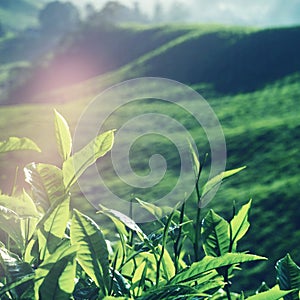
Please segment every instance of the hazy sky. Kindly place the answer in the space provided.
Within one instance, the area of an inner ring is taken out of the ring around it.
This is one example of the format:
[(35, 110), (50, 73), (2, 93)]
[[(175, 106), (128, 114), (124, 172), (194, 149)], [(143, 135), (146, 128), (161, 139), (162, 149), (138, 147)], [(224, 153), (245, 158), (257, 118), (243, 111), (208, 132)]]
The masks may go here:
[[(300, 24), (300, 0), (183, 0), (162, 0), (160, 1), (166, 13), (171, 8), (173, 12), (179, 7), (178, 12), (179, 12), (186, 16), (184, 17), (191, 22), (199, 22), (203, 23), (207, 22), (231, 24), (262, 26), (278, 26), (285, 25)], [(141, 10), (151, 16), (153, 12), (153, 8), (158, 1), (156, 0), (120, 0), (118, 1), (128, 6), (132, 6), (135, 2), (139, 3)], [(72, 2), (82, 5), (89, 2), (95, 6), (101, 7), (107, 0), (72, 0)]]

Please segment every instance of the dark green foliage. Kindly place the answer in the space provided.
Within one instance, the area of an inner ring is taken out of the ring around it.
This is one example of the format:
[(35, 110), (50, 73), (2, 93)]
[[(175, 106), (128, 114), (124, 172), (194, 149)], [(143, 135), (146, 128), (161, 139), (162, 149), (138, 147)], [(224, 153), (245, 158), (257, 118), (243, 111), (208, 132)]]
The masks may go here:
[(203, 247), (206, 255), (215, 256), (221, 256), (229, 252), (230, 241), (229, 236), (229, 226), (227, 222), (223, 218), (218, 215), (211, 209), (203, 221), (202, 228)]
[(252, 296), (251, 296), (246, 299), (253, 300), (278, 300), (283, 298), (281, 297), (287, 297), (291, 292), (292, 291), (288, 291), (280, 290), (278, 286), (275, 286), (275, 287), (271, 289), (266, 291), (262, 291), (262, 292)]
[[(32, 281), (27, 281), (28, 278), (33, 279), (31, 275), (33, 274), (33, 270), (29, 264), (23, 261), (16, 255), (7, 250), (4, 246), (1, 246), (0, 251), (0, 260), (1, 272), (0, 277), (5, 277), (7, 281), (7, 284), (11, 284), (16, 282), (20, 283), (15, 287), (12, 285), (10, 285), (12, 293), (16, 298), (21, 296), (28, 287), (32, 287)], [(22, 280), (25, 276), (26, 280)]]
[(63, 243), (61, 246), (57, 247), (55, 253), (47, 258), (35, 271), (35, 283), (34, 287), (36, 299), (69, 299), (74, 289), (75, 281), (74, 281), (76, 269), (76, 261), (75, 263), (76, 252), (78, 251), (78, 247), (70, 247), (69, 243)]
[(296, 291), (284, 297), (285, 300), (299, 300), (300, 278), (300, 269), (297, 265), (292, 259), (288, 253), (286, 256), (277, 262), (276, 266), (278, 282), (281, 289), (296, 289)]
[(70, 232), (71, 244), (79, 246), (79, 250), (77, 254), (77, 258), (79, 263), (83, 269), (91, 278), (99, 288), (101, 288), (103, 295), (107, 295), (109, 286), (109, 267), (108, 252), (106, 243), (102, 233), (97, 224), (93, 220), (77, 211), (78, 210), (74, 210), (71, 228), (70, 227)]

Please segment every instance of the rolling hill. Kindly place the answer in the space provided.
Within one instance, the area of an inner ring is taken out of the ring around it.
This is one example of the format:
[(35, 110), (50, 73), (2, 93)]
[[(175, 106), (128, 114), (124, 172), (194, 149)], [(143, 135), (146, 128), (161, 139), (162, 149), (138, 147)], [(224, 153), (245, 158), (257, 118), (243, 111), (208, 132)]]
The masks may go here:
[(34, 94), (80, 82), (108, 72), (112, 72), (125, 66), (127, 78), (129, 73), (139, 76), (156, 76), (170, 78), (191, 85), (204, 83), (220, 94), (234, 94), (242, 92), (250, 92), (262, 88), (267, 84), (299, 71), (300, 67), (298, 56), (300, 49), (300, 27), (258, 30), (251, 28), (246, 28), (214, 26), (177, 26), (142, 26), (138, 27), (126, 26), (119, 28), (110, 27), (101, 29), (85, 27), (61, 44), (59, 49), (47, 64), (47, 68), (42, 66), (32, 70), (31, 79), (8, 100), (13, 101), (23, 101), (36, 102), (30, 98)]
[(2, 23), (6, 30), (22, 30), (27, 27), (37, 26), (38, 21), (38, 11), (45, 3), (45, 1), (19, 0), (14, 1), (6, 0), (2, 0), (0, 3), (0, 19)]
[[(233, 200), (239, 206), (253, 197), (252, 224), (247, 241), (240, 247), (270, 258), (269, 262), (250, 269), (250, 273), (256, 274), (256, 279), (248, 283), (245, 277), (242, 282), (254, 289), (265, 279), (270, 285), (276, 280), (273, 276), (274, 262), (289, 251), (296, 261), (300, 262), (299, 242), (300, 226), (298, 219), (298, 209), (300, 170), (299, 102), (300, 94), (300, 27), (257, 30), (259, 29), (215, 26), (175, 26), (162, 27), (126, 26), (102, 29), (83, 27), (80, 32), (64, 41), (45, 67), (34, 68), (27, 83), (11, 94), (6, 106), (0, 107), (1, 139), (14, 135), (32, 137), (46, 153), (36, 155), (26, 154), (26, 161), (46, 161), (60, 164), (56, 157), (52, 108), (56, 107), (70, 122), (73, 132), (80, 114), (92, 98), (107, 87), (127, 79), (142, 76), (153, 76), (166, 77), (188, 84), (203, 95), (214, 110), (222, 125), (227, 143), (228, 169), (246, 165), (248, 169), (225, 183), (208, 207), (230, 216)], [(168, 190), (177, 178), (178, 158), (166, 141), (161, 140), (157, 149), (161, 149), (170, 154), (168, 180), (152, 189), (142, 190), (129, 187), (117, 179), (108, 157), (99, 166), (113, 190), (121, 196), (129, 197), (133, 194), (147, 201), (153, 200), (159, 192)], [(207, 145), (192, 120), (187, 119), (184, 113), (148, 101), (140, 105), (133, 105), (127, 110), (116, 112), (105, 126), (119, 128), (124, 120), (144, 112), (162, 112), (180, 120), (191, 133), (197, 143), (200, 153), (209, 152)], [(147, 169), (149, 157), (153, 152), (148, 144), (135, 144), (133, 150), (133, 167)], [(0, 158), (1, 168), (9, 173), (13, 173), (14, 167), (11, 160), (24, 165), (23, 154), (16, 153)], [(5, 177), (5, 171), (1, 178), (1, 188), (6, 191), (10, 190), (11, 177)], [(92, 191), (95, 184), (91, 177), (88, 183)], [(73, 205), (83, 205), (92, 212), (87, 203), (79, 202)], [(104, 108), (99, 107), (97, 112), (100, 116)]]

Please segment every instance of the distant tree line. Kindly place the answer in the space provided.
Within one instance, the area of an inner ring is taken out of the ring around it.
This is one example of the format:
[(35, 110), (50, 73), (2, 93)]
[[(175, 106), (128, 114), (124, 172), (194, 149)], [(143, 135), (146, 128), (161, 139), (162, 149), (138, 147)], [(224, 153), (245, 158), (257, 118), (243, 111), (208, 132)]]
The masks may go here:
[(80, 18), (78, 10), (72, 3), (68, 2), (63, 2), (55, 1), (49, 3), (40, 11), (39, 16), (39, 20), (42, 31), (46, 33), (62, 33), (70, 31), (77, 27), (80, 22)]
[[(116, 1), (108, 1), (102, 8), (101, 10), (96, 10), (94, 6), (90, 3), (85, 6), (84, 21), (87, 23), (95, 25), (101, 25), (105, 24), (112, 25), (122, 23), (154, 23), (178, 21), (185, 21), (188, 15), (188, 11), (185, 5), (179, 1), (174, 1), (172, 5), (166, 11), (163, 7), (160, 1), (155, 2), (154, 5), (153, 15), (149, 16), (142, 12), (138, 2), (134, 2), (133, 7), (129, 7)], [(76, 6), (69, 2), (54, 1), (47, 4), (39, 13), (39, 20), (42, 31), (48, 33), (68, 32), (76, 28), (80, 23), (80, 14)]]
[(153, 12), (152, 16), (144, 14), (141, 10), (138, 2), (134, 2), (132, 9), (122, 4), (117, 1), (108, 1), (100, 11), (96, 12), (95, 8), (90, 4), (86, 4), (86, 13), (87, 19), (91, 20), (97, 18), (98, 22), (99, 21), (117, 24), (118, 23), (130, 22), (139, 23), (149, 23), (172, 22), (177, 22), (184, 21), (188, 18), (189, 13), (187, 8), (183, 2), (174, 0), (172, 4), (168, 9), (164, 9), (162, 2), (158, 1), (154, 2)]
[(110, 24), (110, 25), (122, 23), (131, 23), (129, 22), (138, 23), (150, 23), (149, 17), (141, 12), (139, 5), (136, 1), (132, 9), (122, 4), (117, 1), (108, 1), (103, 7), (100, 11), (96, 11), (96, 9), (90, 4), (86, 4), (86, 21), (95, 25), (100, 24)]
[[(39, 13), (39, 20), (40, 28), (44, 33), (51, 34), (55, 33), (56, 34), (69, 32), (77, 28), (80, 23), (80, 14), (76, 6), (69, 2), (54, 1), (45, 5), (45, 6)], [(136, 1), (133, 8), (130, 8), (116, 1), (108, 1), (100, 11), (97, 11), (92, 4), (87, 4), (85, 10), (85, 20), (86, 22), (98, 25), (103, 24), (115, 24), (127, 22), (142, 23), (149, 23), (149, 18), (141, 12), (139, 5)]]

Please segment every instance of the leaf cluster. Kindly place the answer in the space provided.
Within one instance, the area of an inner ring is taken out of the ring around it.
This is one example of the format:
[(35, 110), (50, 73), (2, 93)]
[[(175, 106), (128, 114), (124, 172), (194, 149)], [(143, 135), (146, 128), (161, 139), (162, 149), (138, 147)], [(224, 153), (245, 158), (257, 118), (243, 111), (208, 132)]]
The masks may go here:
[[(116, 239), (108, 241), (104, 235), (104, 228), (89, 217), (76, 209), (71, 208), (71, 189), (83, 172), (99, 158), (105, 155), (113, 147), (114, 135), (113, 129), (101, 134), (79, 151), (72, 154), (72, 140), (67, 121), (55, 110), (55, 127), (58, 151), (62, 161), (61, 168), (50, 164), (32, 163), (24, 167), (25, 177), (30, 186), (30, 190), (17, 195), (14, 191), (11, 195), (0, 194), (0, 222), (3, 238), (0, 244), (0, 299), (73, 299), (77, 300), (90, 299), (138, 299), (142, 300), (159, 299), (245, 299), (254, 300), (299, 299), (300, 277), (300, 269), (289, 255), (278, 261), (276, 268), (278, 284), (271, 289), (263, 283), (256, 294), (246, 297), (243, 292), (237, 293), (231, 291), (231, 286), (242, 264), (267, 259), (263, 257), (238, 251), (238, 243), (245, 235), (250, 227), (249, 216), (252, 200), (233, 213), (231, 220), (226, 220), (211, 209), (203, 219), (201, 215), (201, 202), (220, 182), (244, 169), (241, 168), (224, 172), (212, 179), (203, 187), (198, 186), (202, 165), (192, 148), (191, 152), (195, 167), (195, 188), (197, 192), (197, 216), (195, 221), (186, 214), (185, 203), (172, 208), (168, 207), (159, 207), (136, 198), (137, 204), (156, 219), (153, 232), (148, 233), (131, 218), (116, 210), (101, 206), (98, 212), (113, 223), (116, 233)], [(14, 137), (0, 143), (0, 152), (23, 150), (41, 151), (30, 139)]]

